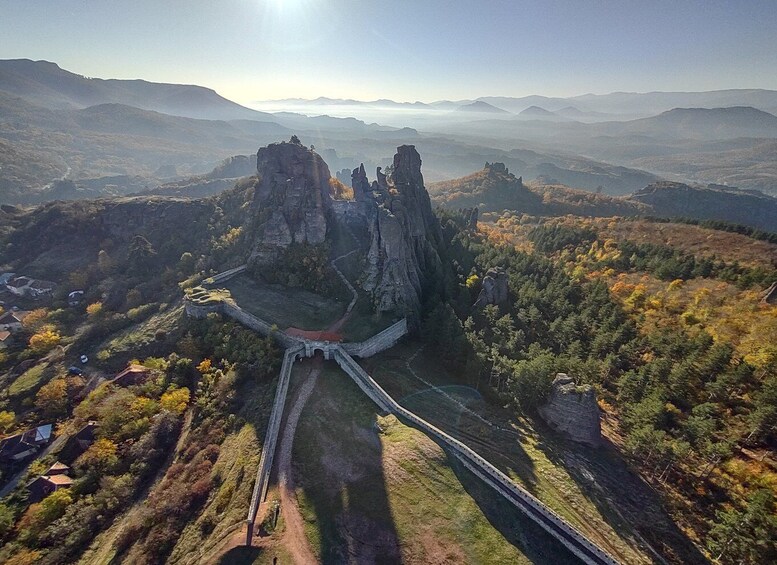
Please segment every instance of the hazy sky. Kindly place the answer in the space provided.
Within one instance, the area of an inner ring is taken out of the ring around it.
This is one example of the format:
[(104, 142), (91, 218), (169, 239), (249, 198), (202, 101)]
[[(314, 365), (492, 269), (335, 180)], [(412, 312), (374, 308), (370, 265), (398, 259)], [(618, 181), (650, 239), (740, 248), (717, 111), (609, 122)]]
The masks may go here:
[(131, 78), (205, 85), (238, 102), (289, 97), (338, 97), (429, 101), (495, 95), (520, 96), (530, 94), (566, 96), (590, 92), (756, 88), (777, 89), (777, 0), (702, 1), (626, 0), (534, 0), (218, 0), (0, 0), (0, 58), (46, 59), (79, 74), (104, 78)]

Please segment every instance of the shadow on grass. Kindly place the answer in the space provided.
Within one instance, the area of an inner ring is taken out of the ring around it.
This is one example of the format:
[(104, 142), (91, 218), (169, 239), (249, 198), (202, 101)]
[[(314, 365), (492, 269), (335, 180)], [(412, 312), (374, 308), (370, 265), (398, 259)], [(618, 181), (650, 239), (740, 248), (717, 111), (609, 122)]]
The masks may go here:
[(383, 459), (374, 406), (336, 366), (328, 362), (320, 377), (313, 395), (301, 417), (295, 436), (293, 455), (295, 474), (299, 478), (298, 498), (309, 540), (318, 546), (321, 562), (326, 563), (401, 563), (400, 542), (390, 505), (382, 463)]
[[(675, 524), (664, 508), (660, 495), (638, 475), (632, 471), (615, 447), (606, 438), (603, 446), (597, 449), (586, 447), (560, 437), (542, 422), (535, 421), (535, 426), (542, 440), (536, 445), (554, 465), (564, 469), (579, 487), (584, 496), (593, 504), (606, 522), (625, 539), (631, 539), (634, 546), (645, 546), (637, 538), (637, 534), (647, 541), (653, 549), (671, 562), (692, 563), (710, 563), (682, 530)], [(646, 554), (652, 556), (654, 562), (663, 562), (648, 550)]]
[[(251, 565), (255, 563), (263, 553), (262, 548), (240, 546), (232, 549), (225, 553), (218, 562), (218, 565)], [(268, 558), (267, 562), (272, 563), (272, 558)]]
[(535, 495), (537, 479), (534, 462), (520, 444), (521, 430), (509, 428), (506, 420), (499, 425), (480, 415), (486, 405), (478, 391), (469, 386), (443, 383), (456, 383), (455, 379), (439, 366), (430, 366), (429, 360), (422, 355), (415, 360), (414, 369), (420, 377), (436, 387), (431, 388), (413, 376), (406, 366), (406, 361), (410, 354), (406, 353), (401, 355), (386, 354), (370, 359), (368, 371), (378, 383), (404, 407), (464, 443), (506, 474), (517, 476), (525, 489)]
[(540, 526), (462, 465), (456, 458), (449, 455), (448, 460), (457, 477), (466, 491), (473, 499), (489, 522), (508, 542), (517, 547), (532, 563), (543, 564), (579, 564), (583, 562)]

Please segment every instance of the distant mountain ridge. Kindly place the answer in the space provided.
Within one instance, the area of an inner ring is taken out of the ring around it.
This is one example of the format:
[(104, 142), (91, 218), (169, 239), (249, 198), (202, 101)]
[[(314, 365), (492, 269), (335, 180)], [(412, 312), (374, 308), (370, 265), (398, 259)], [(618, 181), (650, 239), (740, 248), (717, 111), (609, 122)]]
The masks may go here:
[(645, 133), (658, 134), (671, 137), (689, 137), (703, 139), (723, 139), (739, 137), (777, 138), (777, 116), (749, 106), (735, 106), (716, 108), (675, 108), (653, 117), (622, 123), (624, 129), (631, 133)]
[(546, 185), (536, 182), (524, 184), (521, 178), (517, 178), (501, 163), (486, 163), (484, 169), (461, 178), (429, 184), (430, 196), (436, 204), (453, 209), (477, 207), (482, 211), (498, 213), (507, 210), (534, 215), (551, 216), (569, 214), (588, 216), (653, 216), (671, 218), (688, 218), (700, 220), (717, 220), (749, 226), (777, 233), (777, 199), (755, 191), (744, 191), (722, 187), (694, 187), (681, 183), (665, 181), (654, 182), (628, 196), (620, 197), (592, 193), (557, 185)]
[(489, 113), (500, 114), (510, 114), (508, 111), (483, 101), (476, 101), (456, 108), (457, 111), (459, 111)]
[[(533, 95), (519, 97), (503, 96), (485, 96), (457, 101), (445, 100), (430, 102), (398, 102), (386, 99), (367, 101), (321, 97), (315, 100), (298, 98), (279, 100), (257, 101), (259, 105), (270, 103), (298, 105), (321, 105), (378, 106), (413, 109), (450, 110), (481, 101), (511, 113), (517, 114), (532, 106), (538, 106), (549, 111), (570, 117), (583, 114), (593, 118), (625, 120), (651, 116), (677, 108), (711, 108), (741, 106), (748, 106), (771, 113), (777, 112), (777, 91), (762, 89), (730, 89), (722, 90), (691, 92), (659, 92), (637, 93), (615, 92), (607, 94), (589, 94), (567, 97), (553, 97)], [(573, 112), (567, 110), (571, 105)]]
[(96, 105), (115, 103), (178, 116), (201, 119), (229, 120), (236, 119), (269, 119), (272, 115), (244, 107), (217, 94), (214, 90), (199, 86), (149, 82), (144, 80), (127, 80), (90, 78), (67, 71), (52, 62), (16, 59), (12, 60), (0, 60), (0, 90), (24, 99), (34, 104), (51, 109), (78, 109)]

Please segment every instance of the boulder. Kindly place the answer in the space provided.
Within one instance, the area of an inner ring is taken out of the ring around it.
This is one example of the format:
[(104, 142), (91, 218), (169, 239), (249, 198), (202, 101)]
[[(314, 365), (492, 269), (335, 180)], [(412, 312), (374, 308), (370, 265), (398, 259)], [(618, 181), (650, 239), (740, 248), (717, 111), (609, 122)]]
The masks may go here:
[(600, 412), (597, 402), (595, 392), (590, 385), (576, 386), (574, 380), (565, 373), (558, 373), (554, 379), (550, 396), (548, 402), (543, 406), (539, 408), (540, 415), (552, 428), (566, 435), (574, 441), (597, 447), (601, 441)]
[(252, 229), (253, 243), (249, 264), (268, 265), (277, 259), (282, 251), (293, 243), (300, 243), (316, 245), (325, 241), (332, 212), (330, 173), (327, 165), (319, 155), (293, 138), (291, 142), (276, 143), (260, 149), (257, 154), (257, 171), (259, 178), (256, 185), (252, 206), (253, 224)]
[(488, 305), (493, 305), (502, 306), (508, 303), (509, 296), (509, 286), (507, 274), (502, 268), (496, 267), (488, 270), (483, 280), (482, 287), (474, 306), (476, 308), (481, 309)]

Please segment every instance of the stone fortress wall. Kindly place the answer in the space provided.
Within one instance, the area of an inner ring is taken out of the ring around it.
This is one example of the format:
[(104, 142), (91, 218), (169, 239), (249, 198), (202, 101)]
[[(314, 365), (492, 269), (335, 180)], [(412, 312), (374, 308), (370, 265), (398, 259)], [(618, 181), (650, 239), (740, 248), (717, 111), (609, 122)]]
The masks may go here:
[(493, 488), (561, 543), (585, 563), (597, 565), (619, 565), (617, 560), (587, 538), (572, 525), (512, 480), (492, 464), (463, 443), (449, 435), (400, 405), (352, 358), (340, 347), (335, 353), (335, 359), (342, 369), (349, 375), (365, 394), (383, 410), (396, 416), (406, 423), (423, 431), (438, 441), (478, 477)]
[(341, 346), (348, 354), (362, 358), (366, 358), (392, 347), (397, 344), (400, 339), (408, 333), (408, 328), (407, 319), (404, 318), (379, 333), (364, 341), (359, 343), (342, 343)]

